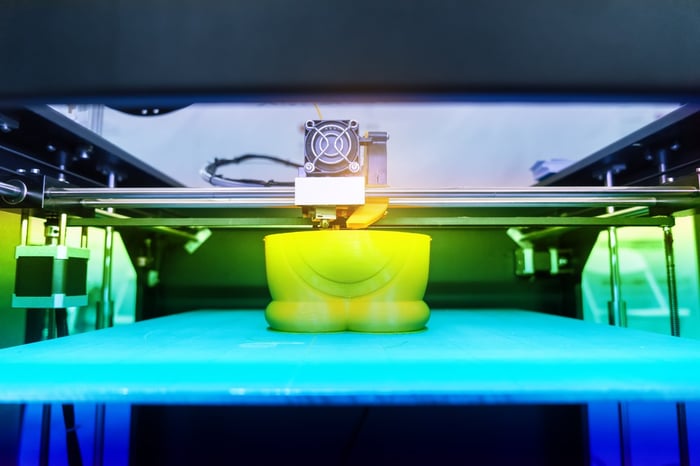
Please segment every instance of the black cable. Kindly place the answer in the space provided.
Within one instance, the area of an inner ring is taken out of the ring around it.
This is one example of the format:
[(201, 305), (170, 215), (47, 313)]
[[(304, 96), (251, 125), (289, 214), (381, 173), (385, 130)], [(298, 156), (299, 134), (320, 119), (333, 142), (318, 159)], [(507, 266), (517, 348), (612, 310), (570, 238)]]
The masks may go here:
[(234, 158), (226, 159), (215, 158), (214, 161), (203, 167), (200, 172), (201, 176), (209, 183), (216, 186), (231, 186), (250, 185), (270, 187), (277, 186), (293, 186), (295, 182), (268, 180), (247, 179), (245, 178), (236, 179), (226, 177), (217, 173), (218, 169), (224, 166), (235, 164), (239, 164), (246, 161), (255, 159), (270, 161), (294, 168), (300, 168), (304, 165), (274, 156), (257, 154), (245, 154)]
[[(68, 460), (69, 466), (82, 466), (82, 460), (76, 428), (74, 404), (63, 404), (62, 407), (63, 416), (66, 433), (66, 440)], [(68, 336), (67, 313), (66, 309), (56, 309), (55, 314), (57, 338)]]

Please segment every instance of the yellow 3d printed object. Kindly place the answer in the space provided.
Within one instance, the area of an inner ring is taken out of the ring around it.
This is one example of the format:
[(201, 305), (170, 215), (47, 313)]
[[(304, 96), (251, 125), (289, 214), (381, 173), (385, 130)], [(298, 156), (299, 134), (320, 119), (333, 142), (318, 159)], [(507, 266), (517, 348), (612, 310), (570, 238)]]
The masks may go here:
[(299, 332), (330, 332), (347, 330), (365, 332), (400, 332), (420, 330), (425, 327), (431, 313), (423, 298), (428, 278), (430, 237), (422, 234), (382, 231), (354, 230), (322, 230), (269, 235), (265, 237), (265, 251), (268, 286), (273, 300), (267, 307), (265, 315), (270, 327), (277, 330)]

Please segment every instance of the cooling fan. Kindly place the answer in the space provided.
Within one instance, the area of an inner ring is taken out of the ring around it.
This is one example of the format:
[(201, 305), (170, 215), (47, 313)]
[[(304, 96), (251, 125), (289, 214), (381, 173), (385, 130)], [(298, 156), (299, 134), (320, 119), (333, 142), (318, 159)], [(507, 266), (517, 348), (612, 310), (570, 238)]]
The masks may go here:
[(363, 166), (360, 149), (359, 124), (354, 120), (308, 120), (305, 124), (305, 151), (304, 170), (308, 176), (350, 175), (359, 174)]

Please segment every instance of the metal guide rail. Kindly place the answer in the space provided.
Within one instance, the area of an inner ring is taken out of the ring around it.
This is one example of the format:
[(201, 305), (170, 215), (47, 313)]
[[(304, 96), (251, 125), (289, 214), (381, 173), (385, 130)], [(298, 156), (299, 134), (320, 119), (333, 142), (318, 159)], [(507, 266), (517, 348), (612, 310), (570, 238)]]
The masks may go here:
[[(606, 214), (592, 217), (576, 216), (501, 216), (441, 215), (415, 215), (415, 210), (400, 209), (391, 211), (382, 219), (375, 223), (372, 227), (381, 228), (470, 227), (551, 227), (561, 229), (583, 227), (603, 228), (613, 226), (674, 226), (674, 217), (669, 215), (649, 216), (648, 208), (631, 208), (618, 211), (613, 215)], [(72, 217), (68, 219), (68, 226), (80, 226), (103, 227), (108, 226), (121, 227), (154, 228), (163, 229), (169, 227), (255, 229), (309, 229), (313, 227), (310, 221), (299, 216), (258, 215), (217, 217), (131, 217), (96, 209), (94, 218)]]
[[(587, 207), (630, 207), (635, 206), (654, 207), (689, 208), (697, 206), (700, 201), (698, 188), (692, 187), (530, 187), (524, 188), (424, 189), (402, 188), (367, 188), (366, 198), (387, 198), (390, 206), (401, 207), (505, 207), (509, 208), (532, 207), (582, 208)], [(169, 208), (281, 207), (294, 206), (294, 188), (219, 188), (213, 189), (191, 188), (50, 188), (45, 191), (44, 208), (92, 207)]]
[[(368, 200), (385, 200), (389, 208), (388, 214), (376, 223), (376, 227), (422, 227), (429, 226), (452, 227), (479, 226), (490, 227), (507, 226), (564, 227), (653, 226), (673, 226), (671, 212), (695, 208), (700, 203), (699, 190), (695, 187), (664, 186), (660, 187), (547, 187), (450, 189), (368, 188), (365, 195)], [(70, 226), (257, 228), (311, 228), (310, 223), (294, 211), (294, 190), (287, 187), (257, 188), (63, 188), (48, 187), (43, 193), (42, 208), (51, 210), (68, 211), (76, 208), (85, 210), (79, 217), (69, 219)], [(137, 209), (185, 209), (187, 215), (160, 212), (153, 216), (142, 212), (136, 216), (109, 212), (106, 208)], [(8, 207), (14, 207), (11, 201), (27, 191), (16, 182), (0, 184), (0, 192)], [(234, 209), (235, 214), (224, 216), (203, 214), (218, 209)], [(597, 215), (595, 210), (611, 206), (618, 208), (615, 212)], [(94, 216), (83, 214), (94, 211)], [(660, 211), (650, 215), (654, 208)], [(558, 209), (570, 209), (564, 213)]]

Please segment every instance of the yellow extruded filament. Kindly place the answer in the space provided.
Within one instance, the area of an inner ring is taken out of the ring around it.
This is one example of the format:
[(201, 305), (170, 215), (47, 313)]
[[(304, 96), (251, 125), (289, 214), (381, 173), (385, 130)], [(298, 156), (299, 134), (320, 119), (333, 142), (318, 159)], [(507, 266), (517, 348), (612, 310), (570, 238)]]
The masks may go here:
[(268, 285), (273, 301), (268, 305), (265, 315), (270, 327), (277, 330), (297, 332), (330, 332), (347, 330), (365, 332), (402, 332), (419, 330), (425, 327), (430, 315), (429, 309), (423, 300), (428, 277), (430, 244), (430, 237), (422, 234), (382, 231), (356, 230), (322, 230), (269, 235), (265, 237), (265, 250)]

